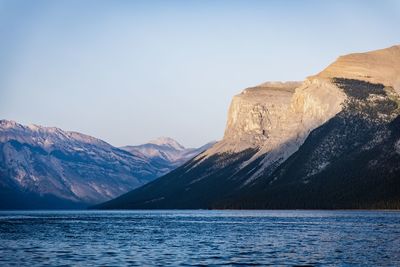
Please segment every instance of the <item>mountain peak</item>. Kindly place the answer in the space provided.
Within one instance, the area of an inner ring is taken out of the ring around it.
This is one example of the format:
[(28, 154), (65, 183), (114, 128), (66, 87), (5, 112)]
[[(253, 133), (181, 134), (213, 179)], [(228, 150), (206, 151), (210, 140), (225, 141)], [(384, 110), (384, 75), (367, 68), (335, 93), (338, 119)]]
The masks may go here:
[(12, 128), (20, 125), (16, 122), (12, 120), (9, 120), (3, 119), (1, 120), (0, 121), (0, 127), (3, 128)]
[(339, 78), (356, 79), (374, 83), (378, 83), (393, 87), (400, 94), (400, 78), (398, 74), (400, 71), (400, 45), (396, 45), (391, 47), (362, 53), (354, 53), (346, 55), (340, 57), (321, 72), (315, 76), (310, 77), (330, 78), (339, 77)]
[(160, 137), (154, 140), (149, 141), (150, 144), (153, 144), (161, 146), (168, 146), (173, 148), (177, 150), (182, 150), (186, 148), (180, 144), (175, 140), (169, 137)]
[(72, 131), (65, 131), (59, 128), (55, 127), (50, 127), (33, 124), (25, 125), (11, 120), (7, 120), (3, 119), (5, 120), (0, 120), (0, 141), (7, 141), (15, 139), (31, 145), (36, 144), (37, 142), (57, 144), (68, 144), (72, 145), (76, 142), (84, 143), (89, 144), (95, 144), (104, 148), (108, 147), (109, 148), (112, 146), (107, 143), (97, 138), (84, 134)]

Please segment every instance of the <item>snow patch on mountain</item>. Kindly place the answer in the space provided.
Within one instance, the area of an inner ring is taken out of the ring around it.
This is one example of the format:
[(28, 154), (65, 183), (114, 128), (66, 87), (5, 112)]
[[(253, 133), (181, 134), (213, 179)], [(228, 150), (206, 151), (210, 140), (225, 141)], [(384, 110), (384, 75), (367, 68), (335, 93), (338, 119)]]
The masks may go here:
[(160, 146), (170, 147), (176, 150), (183, 150), (186, 148), (173, 139), (169, 137), (159, 137), (158, 139), (152, 140), (147, 143), (152, 144), (154, 144)]
[(197, 155), (211, 147), (216, 142), (211, 142), (204, 145), (198, 148), (186, 148), (173, 139), (166, 137), (161, 137), (145, 144), (134, 146), (125, 146), (120, 148), (133, 154), (138, 153), (142, 155), (150, 160), (154, 161), (163, 162), (170, 165), (170, 170), (171, 170), (183, 164)]
[[(27, 126), (8, 120), (0, 120), (0, 190), (12, 190), (19, 192), (34, 194), (39, 196), (48, 195), (77, 203), (94, 204), (110, 199), (148, 182), (170, 171), (172, 166), (164, 162), (155, 162), (140, 152), (130, 153), (115, 147), (99, 139), (81, 133), (65, 131), (55, 127), (45, 127), (32, 124)], [(170, 149), (180, 146), (166, 139), (162, 139), (163, 144)]]

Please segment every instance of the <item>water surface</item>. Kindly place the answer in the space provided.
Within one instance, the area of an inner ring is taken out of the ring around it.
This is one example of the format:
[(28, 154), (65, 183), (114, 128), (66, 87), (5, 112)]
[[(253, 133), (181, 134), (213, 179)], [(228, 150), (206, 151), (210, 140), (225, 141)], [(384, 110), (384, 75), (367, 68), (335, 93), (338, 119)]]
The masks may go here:
[(388, 211), (194, 211), (13, 211), (0, 211), (0, 266), (14, 265), (19, 266), (96, 265), (118, 266), (169, 265), (279, 265), (396, 266), (400, 266), (400, 212)]

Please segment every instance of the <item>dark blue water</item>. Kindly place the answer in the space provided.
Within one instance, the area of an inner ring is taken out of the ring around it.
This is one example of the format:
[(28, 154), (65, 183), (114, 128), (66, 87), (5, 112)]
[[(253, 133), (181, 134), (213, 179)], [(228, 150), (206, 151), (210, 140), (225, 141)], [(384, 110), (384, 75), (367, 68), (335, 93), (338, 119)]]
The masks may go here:
[(400, 266), (400, 212), (382, 211), (108, 211), (104, 212), (90, 211), (38, 211), (36, 212), (0, 212), (0, 266), (14, 265), (19, 266), (96, 265), (118, 266), (125, 265), (172, 265), (322, 265), (395, 266)]

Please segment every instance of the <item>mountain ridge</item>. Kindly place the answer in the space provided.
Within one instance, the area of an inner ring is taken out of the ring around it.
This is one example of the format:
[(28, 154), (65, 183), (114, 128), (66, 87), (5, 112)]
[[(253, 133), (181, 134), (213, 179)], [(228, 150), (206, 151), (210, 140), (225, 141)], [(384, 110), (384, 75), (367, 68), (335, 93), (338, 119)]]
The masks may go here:
[(139, 145), (133, 146), (124, 146), (120, 148), (126, 151), (134, 154), (138, 153), (152, 160), (165, 162), (170, 165), (169, 171), (170, 171), (177, 167), (206, 150), (212, 146), (217, 142), (214, 141), (210, 142), (198, 148), (186, 148), (173, 139), (171, 138), (161, 137), (155, 140), (151, 140), (147, 143)]
[(129, 152), (111, 145), (104, 141), (94, 137), (76, 132), (62, 130), (56, 127), (46, 127), (32, 124), (28, 125), (23, 125), (14, 121), (0, 120), (0, 208), (4, 209), (59, 208), (81, 208), (98, 203), (117, 196), (146, 183), (168, 172), (182, 164), (184, 160), (178, 162), (160, 161), (136, 151)]
[[(400, 170), (396, 167), (400, 161), (399, 152), (400, 137), (394, 129), (398, 129), (400, 96), (396, 86), (399, 75), (400, 49), (396, 46), (386, 49), (358, 54), (359, 61), (350, 60), (354, 55), (341, 57), (317, 75), (311, 76), (300, 85), (289, 83), (289, 89), (285, 93), (271, 83), (246, 90), (233, 98), (228, 114), (228, 120), (224, 138), (211, 148), (170, 173), (144, 186), (94, 208), (110, 209), (119, 208), (127, 209), (202, 208), (262, 208), (400, 208)], [(382, 169), (376, 167), (365, 171), (367, 166), (376, 166), (381, 163)], [(395, 61), (395, 65), (391, 67), (390, 63)], [(349, 162), (342, 162), (345, 157)]]

